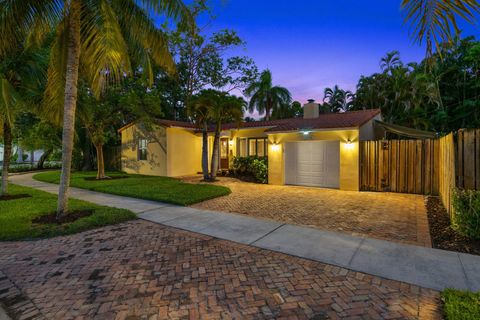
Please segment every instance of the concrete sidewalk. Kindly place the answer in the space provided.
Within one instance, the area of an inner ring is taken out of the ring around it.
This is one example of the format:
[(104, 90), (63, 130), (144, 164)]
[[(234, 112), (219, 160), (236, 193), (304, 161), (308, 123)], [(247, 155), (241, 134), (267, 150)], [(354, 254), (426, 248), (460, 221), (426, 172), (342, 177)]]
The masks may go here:
[[(254, 246), (343, 267), (353, 270), (438, 290), (446, 288), (466, 289), (476, 291), (480, 290), (480, 256), (459, 253), (360, 237), (285, 224), (234, 214), (201, 210), (156, 202), (106, 194), (75, 188), (71, 188), (71, 197), (103, 205), (128, 209), (138, 214), (140, 218), (169, 226)], [(58, 193), (58, 186), (33, 180), (31, 174), (10, 176), (12, 183), (36, 188), (51, 193)]]

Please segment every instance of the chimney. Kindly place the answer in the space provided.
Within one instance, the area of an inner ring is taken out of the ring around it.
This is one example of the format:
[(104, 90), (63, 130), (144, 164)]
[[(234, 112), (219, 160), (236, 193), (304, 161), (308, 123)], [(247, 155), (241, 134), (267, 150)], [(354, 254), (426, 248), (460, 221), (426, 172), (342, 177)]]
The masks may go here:
[(303, 108), (304, 114), (303, 118), (305, 119), (318, 118), (319, 116), (319, 104), (314, 101), (316, 100), (312, 99), (310, 99), (309, 98), (308, 103), (305, 104)]

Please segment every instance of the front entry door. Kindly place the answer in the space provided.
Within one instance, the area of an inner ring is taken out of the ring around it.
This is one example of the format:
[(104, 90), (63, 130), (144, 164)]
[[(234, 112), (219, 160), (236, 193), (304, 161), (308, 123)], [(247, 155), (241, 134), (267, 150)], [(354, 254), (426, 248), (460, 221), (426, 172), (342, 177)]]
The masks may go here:
[(223, 170), (228, 170), (229, 168), (229, 160), (228, 156), (229, 152), (229, 139), (227, 138), (221, 138), (220, 141), (220, 169)]

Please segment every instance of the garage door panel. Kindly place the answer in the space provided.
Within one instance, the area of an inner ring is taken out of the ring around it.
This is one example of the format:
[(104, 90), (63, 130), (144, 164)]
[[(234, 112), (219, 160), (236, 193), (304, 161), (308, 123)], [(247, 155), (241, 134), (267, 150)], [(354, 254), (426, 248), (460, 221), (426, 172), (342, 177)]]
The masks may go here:
[(339, 187), (339, 141), (305, 141), (303, 142), (290, 142), (285, 144), (285, 183), (289, 184), (335, 188)]

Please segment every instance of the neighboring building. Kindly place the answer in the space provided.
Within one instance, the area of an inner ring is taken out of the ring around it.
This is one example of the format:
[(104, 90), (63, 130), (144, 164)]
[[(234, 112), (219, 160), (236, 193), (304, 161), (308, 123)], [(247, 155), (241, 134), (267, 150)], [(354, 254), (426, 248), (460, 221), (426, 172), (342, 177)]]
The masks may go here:
[[(32, 162), (32, 154), (33, 156), (33, 160), (34, 162), (38, 161), (44, 152), (42, 151), (44, 150), (35, 150), (33, 153), (30, 151), (27, 152), (23, 151), (24, 153), (22, 154), (26, 155), (25, 161), (24, 159), (23, 162), (27, 163)], [(3, 162), (4, 152), (4, 146), (2, 145), (0, 145), (0, 162)], [(13, 146), (12, 149), (12, 154), (14, 154), (18, 152), (18, 148), (15, 146)]]
[[(233, 124), (224, 124), (221, 136), (219, 169), (223, 170), (231, 167), (234, 156), (254, 156), (263, 157), (268, 155), (269, 183), (280, 185), (284, 184), (338, 188), (344, 190), (359, 190), (359, 140), (375, 140), (374, 120), (381, 120), (380, 109), (337, 113), (319, 114), (319, 105), (311, 101), (304, 106), (304, 118), (299, 118), (241, 123), (240, 128)], [(193, 123), (164, 120), (158, 120), (154, 131), (147, 130), (140, 124), (132, 123), (120, 129), (122, 137), (122, 169), (129, 173), (134, 173), (175, 177), (195, 174), (201, 172), (201, 158), (202, 142), (201, 133)], [(211, 155), (213, 138), (209, 136), (209, 154)]]

